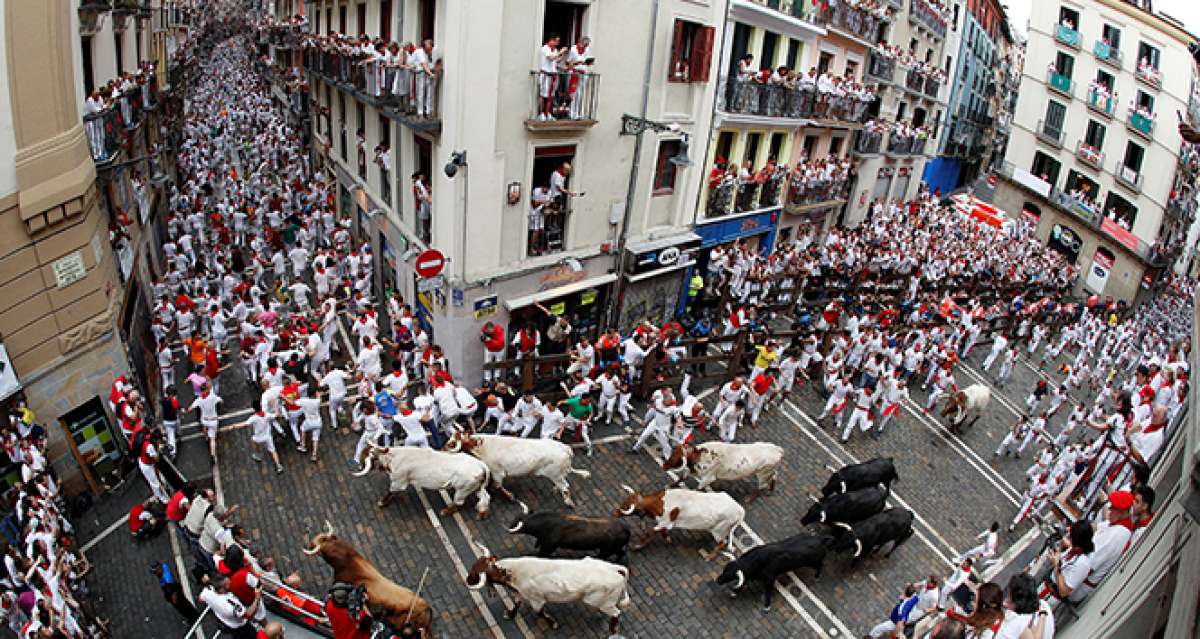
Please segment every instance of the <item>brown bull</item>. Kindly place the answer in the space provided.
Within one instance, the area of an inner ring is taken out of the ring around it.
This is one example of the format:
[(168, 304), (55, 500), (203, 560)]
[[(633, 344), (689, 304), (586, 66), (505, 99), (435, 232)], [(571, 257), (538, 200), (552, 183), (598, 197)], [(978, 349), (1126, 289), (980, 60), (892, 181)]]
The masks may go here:
[(423, 637), (432, 636), (433, 611), (428, 602), (409, 589), (399, 585), (384, 576), (352, 546), (335, 535), (330, 524), (326, 521), (326, 530), (312, 538), (303, 552), (307, 555), (320, 555), (332, 569), (334, 581), (354, 585), (365, 585), (368, 607), (375, 618), (387, 621), (393, 628), (401, 629), (407, 624), (420, 631)]

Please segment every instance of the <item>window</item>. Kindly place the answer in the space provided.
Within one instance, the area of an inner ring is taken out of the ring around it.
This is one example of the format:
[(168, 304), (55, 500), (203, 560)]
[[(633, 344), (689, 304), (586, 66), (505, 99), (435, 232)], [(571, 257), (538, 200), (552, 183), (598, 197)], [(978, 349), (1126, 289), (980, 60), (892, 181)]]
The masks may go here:
[(668, 81), (676, 82), (708, 82), (715, 34), (715, 28), (684, 20), (675, 20)]
[(1068, 193), (1075, 194), (1083, 198), (1092, 206), (1098, 196), (1099, 190), (1099, 184), (1087, 176), (1074, 170), (1069, 171), (1067, 181), (1065, 186)]
[(319, 34), (321, 29), (321, 13), (318, 11), (313, 13), (314, 21), (314, 33)]
[[(948, 55), (947, 55), (945, 60), (944, 71), (949, 75), (950, 73), (953, 57)], [(957, 9), (957, 4), (956, 7)]]
[(925, 109), (918, 107), (913, 109), (912, 122), (912, 126), (917, 127), (924, 126), (927, 115), (927, 113)]
[(1154, 97), (1143, 91), (1139, 90), (1137, 94), (1136, 103), (1138, 107), (1143, 108), (1152, 113), (1154, 110)]
[(910, 39), (909, 50), (910, 53), (916, 53), (918, 46), (918, 40), (915, 38)]
[(1125, 152), (1123, 162), (1123, 166), (1135, 174), (1140, 173), (1145, 153), (1144, 148), (1133, 142), (1128, 142)]
[(716, 148), (716, 162), (722, 164), (726, 164), (731, 160), (730, 156), (734, 140), (734, 133), (729, 131), (721, 131), (718, 136)]
[(800, 52), (802, 48), (802, 44), (799, 40), (793, 39), (789, 39), (788, 51), (785, 63), (789, 69), (795, 69), (798, 61)]
[(1067, 7), (1060, 7), (1059, 18), (1059, 23), (1064, 26), (1075, 31), (1079, 29), (1079, 12)]
[(845, 137), (835, 137), (830, 139), (829, 155), (834, 156), (840, 156)]
[[(567, 226), (570, 222), (571, 206), (569, 198), (563, 195), (547, 203), (542, 211), (543, 228), (539, 229), (530, 228), (528, 234), (527, 253), (532, 256), (564, 251)], [(531, 183), (535, 189), (545, 189), (547, 197), (552, 174), (566, 163), (573, 164), (576, 149), (575, 145), (562, 145), (535, 148), (532, 178)], [(571, 176), (567, 181), (567, 188), (570, 189)]]
[(392, 0), (381, 0), (379, 7), (379, 31), (380, 37), (385, 43), (391, 41), (391, 24)]
[(1156, 69), (1160, 69), (1160, 53), (1159, 49), (1144, 42), (1139, 42), (1137, 65), (1147, 64)]
[(776, 66), (774, 62), (776, 58), (776, 54), (779, 44), (779, 38), (778, 34), (768, 32), (764, 34), (760, 60), (763, 67), (773, 68)]
[(333, 32), (333, 11), (332, 7), (326, 9), (325, 16), (325, 22), (326, 26), (327, 34)]
[(85, 88), (85, 92), (89, 97), (95, 89), (93, 65), (92, 40), (92, 36), (86, 36), (81, 38), (82, 67), (83, 77)]
[(670, 195), (674, 190), (677, 171), (677, 165), (670, 160), (679, 154), (680, 146), (680, 140), (660, 140), (653, 183), (652, 195)]
[(1050, 99), (1047, 104), (1045, 127), (1047, 133), (1053, 133), (1056, 138), (1062, 134), (1066, 111), (1066, 106)]
[(1133, 224), (1137, 216), (1137, 209), (1134, 205), (1124, 198), (1110, 191), (1106, 199), (1104, 211), (1105, 217), (1122, 227), (1128, 230), (1132, 230)]
[(346, 34), (347, 26), (347, 14), (348, 6), (343, 4), (338, 7), (339, 24), (338, 31), (339, 33)]
[(953, 30), (956, 31), (960, 30), (958, 24), (960, 15), (959, 12), (959, 5), (955, 4), (953, 7)]
[(348, 156), (346, 134), (346, 111), (344, 94), (338, 91), (338, 109), (339, 131), (340, 149), (342, 161), (346, 161)]
[(124, 72), (123, 61), (123, 32), (113, 32), (116, 64), (117, 73), (120, 74)]
[(859, 77), (858, 70), (859, 64), (857, 61), (847, 60), (845, 63), (845, 71), (844, 75), (848, 77), (857, 79)]
[[(747, 138), (742, 158), (743, 162), (748, 161), (754, 163), (758, 155), (759, 146), (761, 142), (762, 133), (750, 133)], [(753, 169), (758, 167), (751, 167)]]
[(1056, 56), (1055, 68), (1057, 74), (1070, 78), (1073, 74), (1073, 69), (1074, 57), (1061, 52), (1058, 52)]
[(907, 103), (902, 101), (898, 104), (895, 120), (898, 121), (904, 120), (907, 113)]
[(815, 153), (815, 149), (818, 139), (816, 135), (806, 135), (803, 144), (804, 153), (806, 159), (812, 159)]
[(1089, 120), (1086, 131), (1084, 142), (1093, 148), (1098, 150), (1102, 149), (1106, 130), (1105, 126), (1093, 120)]
[(1096, 82), (1101, 85), (1111, 94), (1113, 91), (1115, 80), (1112, 75), (1102, 70), (1097, 70)]
[(1121, 31), (1120, 29), (1108, 24), (1104, 24), (1102, 30), (1102, 40), (1108, 43), (1109, 46), (1114, 50), (1119, 50)]
[(771, 137), (768, 152), (768, 160), (779, 162), (782, 149), (787, 134), (781, 133), (774, 133)]
[(817, 68), (818, 74), (824, 74), (830, 71), (830, 67), (833, 65), (834, 55), (831, 53), (825, 52), (821, 52), (819, 56)]
[(435, 37), (436, 10), (437, 0), (419, 0), (418, 13), (419, 22), (420, 40), (431, 39)]
[(358, 3), (356, 13), (357, 35), (367, 34), (366, 24), (367, 12), (367, 7), (365, 3)]
[(552, 34), (558, 34), (562, 40), (562, 46), (568, 46), (573, 44), (583, 37), (584, 16), (587, 8), (585, 4), (548, 0), (545, 4), (545, 12), (543, 26), (542, 42), (546, 41)]
[(1057, 183), (1058, 176), (1061, 169), (1061, 163), (1052, 157), (1040, 151), (1035, 153), (1031, 170), (1032, 173), (1053, 186)]

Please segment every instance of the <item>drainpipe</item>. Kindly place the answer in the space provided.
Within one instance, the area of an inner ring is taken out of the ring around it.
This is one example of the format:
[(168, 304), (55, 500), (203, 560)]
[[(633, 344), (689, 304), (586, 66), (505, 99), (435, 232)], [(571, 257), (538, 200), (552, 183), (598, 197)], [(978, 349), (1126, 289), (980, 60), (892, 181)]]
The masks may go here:
[[(628, 227), (636, 193), (636, 188), (644, 133), (644, 129), (636, 134), (625, 205), (615, 253), (613, 270), (617, 275), (617, 279), (614, 283), (614, 290), (609, 312), (608, 325), (613, 327), (618, 323), (624, 288), (624, 252), (628, 237)], [(642, 100), (640, 116), (643, 120), (647, 117), (651, 78), (653, 67), (657, 25), (660, 0), (653, 0), (651, 12), (648, 42), (648, 52), (644, 71)]]

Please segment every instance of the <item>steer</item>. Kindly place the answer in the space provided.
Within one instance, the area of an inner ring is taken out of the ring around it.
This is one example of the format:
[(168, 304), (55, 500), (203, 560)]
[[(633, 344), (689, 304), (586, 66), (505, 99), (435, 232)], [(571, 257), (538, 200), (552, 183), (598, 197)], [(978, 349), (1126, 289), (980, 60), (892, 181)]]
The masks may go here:
[(593, 518), (561, 513), (544, 511), (532, 513), (522, 504), (524, 513), (515, 519), (507, 531), (513, 534), (528, 534), (536, 539), (538, 557), (549, 557), (559, 548), (570, 550), (595, 551), (598, 558), (612, 558), (623, 564), (626, 559), (626, 549), (631, 536), (630, 528), (623, 522), (610, 518)]
[(639, 550), (648, 544), (655, 532), (667, 539), (670, 529), (699, 530), (709, 531), (718, 544), (711, 553), (700, 551), (706, 560), (711, 561), (717, 553), (732, 543), (733, 529), (744, 520), (745, 509), (725, 492), (703, 492), (686, 489), (670, 489), (644, 494), (626, 485), (621, 486), (629, 494), (614, 512), (614, 516), (627, 516), (636, 515), (655, 518), (654, 526), (643, 533), (632, 550)]
[(941, 413), (941, 417), (949, 417), (952, 413), (954, 414), (950, 421), (950, 430), (957, 433), (960, 427), (967, 417), (971, 417), (970, 422), (965, 425), (970, 427), (980, 418), (990, 401), (990, 391), (988, 387), (980, 383), (976, 383), (948, 395), (944, 409)]
[(441, 515), (449, 515), (458, 511), (473, 492), (477, 497), (476, 509), (480, 519), (487, 519), (490, 499), (487, 489), (491, 474), (486, 464), (470, 455), (438, 451), (426, 448), (400, 446), (390, 448), (372, 447), (363, 470), (353, 476), (363, 476), (370, 472), (373, 464), (389, 474), (389, 490), (378, 502), (380, 509), (388, 505), (395, 495), (411, 486), (432, 490), (451, 489), (453, 502), (441, 511)]
[(732, 584), (732, 596), (741, 591), (747, 580), (760, 581), (764, 590), (764, 611), (769, 610), (773, 599), (775, 581), (779, 576), (805, 567), (815, 569), (815, 578), (820, 578), (824, 559), (833, 541), (833, 537), (826, 535), (815, 535), (805, 532), (781, 541), (756, 546), (728, 563), (715, 581), (719, 585)]
[(333, 571), (333, 581), (358, 586), (365, 586), (368, 604), (372, 616), (384, 620), (395, 629), (402, 631), (408, 627), (424, 636), (430, 636), (434, 615), (429, 603), (409, 589), (398, 585), (385, 577), (352, 546), (335, 535), (331, 524), (327, 520), (325, 531), (313, 537), (303, 552), (309, 556), (320, 555)]
[(775, 444), (764, 442), (737, 444), (713, 441), (694, 446), (686, 443), (677, 445), (662, 467), (677, 485), (690, 474), (694, 474), (698, 481), (697, 490), (703, 490), (715, 481), (722, 480), (736, 481), (754, 478), (758, 484), (746, 502), (754, 501), (762, 492), (774, 492), (778, 467), (783, 457), (783, 449)]
[(865, 488), (846, 493), (836, 493), (816, 501), (799, 522), (803, 525), (819, 522), (833, 525), (837, 523), (852, 523), (863, 520), (883, 510), (889, 495), (889, 488), (882, 483), (872, 487)]
[(843, 493), (883, 483), (890, 488), (891, 483), (898, 479), (892, 458), (888, 458), (877, 458), (860, 463), (845, 466), (838, 470), (827, 467), (832, 473), (830, 477), (822, 490), (822, 495), (827, 497), (836, 493)]
[(549, 479), (558, 490), (566, 506), (574, 508), (567, 477), (572, 474), (587, 478), (591, 476), (587, 471), (574, 469), (572, 465), (573, 451), (571, 447), (558, 441), (545, 439), (526, 439), (507, 436), (470, 434), (463, 431), (455, 434), (444, 450), (450, 452), (463, 452), (478, 458), (487, 465), (491, 473), (491, 483), (507, 498), (512, 500), (512, 494), (503, 487), (504, 480), (509, 477), (540, 476)]
[(481, 556), (472, 565), (465, 581), (469, 589), (480, 590), (490, 584), (500, 585), (515, 594), (514, 608), (505, 612), (508, 618), (514, 618), (522, 603), (527, 603), (534, 612), (548, 621), (553, 629), (557, 629), (560, 624), (544, 609), (547, 603), (571, 603), (581, 601), (609, 616), (609, 634), (616, 633), (622, 610), (632, 604), (627, 591), (628, 568), (593, 558), (571, 559), (557, 559), (526, 557), (498, 559), (485, 547), (480, 545)]
[(890, 542), (895, 542), (885, 556), (890, 557), (895, 550), (913, 534), (914, 513), (904, 508), (890, 508), (854, 524), (838, 524), (843, 532), (836, 540), (832, 549), (836, 552), (854, 551), (853, 556), (856, 562), (864, 555), (870, 555)]

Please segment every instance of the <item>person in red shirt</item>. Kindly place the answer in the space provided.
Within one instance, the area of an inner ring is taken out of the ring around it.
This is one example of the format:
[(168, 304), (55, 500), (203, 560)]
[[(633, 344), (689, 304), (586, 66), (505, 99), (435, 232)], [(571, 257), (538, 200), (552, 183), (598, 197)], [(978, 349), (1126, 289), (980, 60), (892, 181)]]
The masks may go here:
[(337, 583), (330, 591), (324, 605), (324, 610), (329, 622), (334, 639), (371, 639), (371, 619), (365, 605), (352, 612), (350, 608), (351, 593), (354, 587), (344, 583)]
[[(499, 362), (503, 359), (506, 345), (504, 329), (498, 324), (488, 320), (481, 330), (480, 339), (484, 347), (484, 364)], [(499, 369), (483, 369), (483, 380), (485, 384), (495, 379), (501, 379), (503, 371)]]
[(751, 382), (751, 392), (749, 396), (750, 412), (750, 423), (751, 427), (757, 427), (757, 422), (765, 405), (766, 399), (770, 393), (775, 383), (774, 368), (772, 367), (757, 375)]

